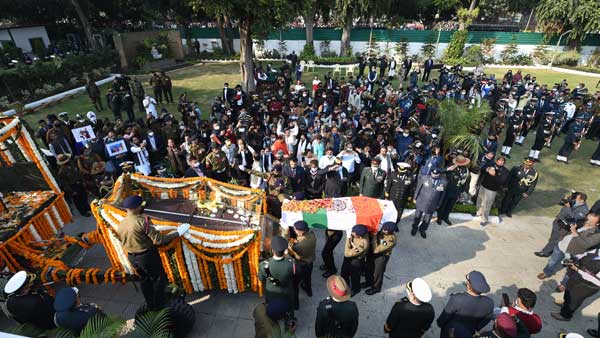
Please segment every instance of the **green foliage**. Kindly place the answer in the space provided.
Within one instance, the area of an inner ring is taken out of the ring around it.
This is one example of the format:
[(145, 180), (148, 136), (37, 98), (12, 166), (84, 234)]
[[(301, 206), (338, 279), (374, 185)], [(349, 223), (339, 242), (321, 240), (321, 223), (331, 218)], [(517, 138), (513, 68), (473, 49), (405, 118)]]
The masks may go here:
[(435, 56), (436, 48), (435, 44), (430, 42), (425, 42), (421, 47), (421, 52), (424, 57), (424, 58), (433, 57)]
[(483, 61), (483, 55), (482, 50), (480, 45), (470, 45), (466, 50), (464, 54), (464, 57), (467, 61), (467, 65), (471, 65), (472, 64), (477, 65), (482, 63)]
[(463, 54), (466, 41), (468, 33), (467, 31), (455, 31), (452, 36), (451, 40), (448, 46), (444, 52), (444, 60), (449, 59), (455, 59), (460, 58)]
[(337, 56), (337, 54), (330, 49), (331, 41), (329, 40), (324, 40), (320, 42), (320, 55), (324, 57)]
[(536, 18), (538, 22), (538, 26), (545, 32), (548, 37), (571, 30), (567, 38), (582, 41), (588, 33), (596, 32), (600, 30), (600, 1), (596, 0), (541, 0), (536, 10)]
[(600, 48), (596, 48), (593, 53), (588, 59), (587, 62), (587, 66), (590, 67), (600, 67)]
[(157, 51), (161, 54), (163, 59), (171, 57), (171, 52), (169, 48), (168, 34), (165, 32), (160, 32), (157, 36), (144, 39), (143, 41), (136, 46), (136, 57), (133, 59), (140, 69), (147, 63), (152, 61), (153, 59), (151, 52), (153, 47), (156, 47)]
[(156, 312), (149, 311), (141, 315), (136, 319), (135, 328), (130, 337), (133, 338), (171, 338), (174, 336), (169, 327), (172, 325), (168, 309), (166, 308)]
[(365, 54), (369, 57), (377, 57), (380, 53), (380, 49), (377, 40), (373, 35), (366, 47)]
[(555, 55), (553, 64), (558, 65), (577, 66), (579, 62), (580, 57), (581, 57), (580, 53), (575, 50), (568, 50), (570, 51), (565, 51), (553, 52), (552, 55)]
[(316, 58), (316, 52), (313, 44), (305, 44), (303, 49), (299, 56), (299, 59), (302, 60), (310, 60)]
[(470, 11), (468, 8), (461, 8), (457, 10), (457, 14), (459, 21), (465, 25), (465, 27), (469, 26), (473, 21), (474, 19), (478, 17), (479, 13), (479, 8), (476, 8)]
[(519, 54), (519, 49), (517, 44), (513, 42), (514, 43), (507, 44), (505, 48), (501, 53), (501, 59), (503, 64), (512, 65), (530, 65), (534, 62), (531, 56), (523, 54)]
[(287, 44), (286, 40), (280, 40), (278, 43), (278, 49), (281, 55), (283, 56), (287, 55), (288, 47), (287, 49)]
[(12, 334), (17, 335), (28, 337), (42, 337), (44, 333), (44, 331), (38, 328), (31, 324), (20, 324), (14, 327), (10, 328), (7, 332)]
[(396, 55), (400, 55), (403, 57), (405, 57), (408, 53), (408, 41), (406, 38), (402, 38), (400, 41), (396, 42), (394, 49)]
[(544, 65), (549, 63), (550, 61), (550, 52), (548, 51), (546, 46), (542, 45), (537, 45), (539, 46), (536, 46), (532, 54), (533, 61), (534, 61), (539, 64), (543, 64)]
[(356, 58), (353, 56), (335, 56), (331, 57), (316, 57), (312, 59), (317, 64), (349, 64), (356, 63)]
[(41, 98), (35, 95), (36, 90), (43, 96), (84, 84), (87, 77), (97, 79), (110, 73), (116, 59), (115, 51), (106, 49), (91, 54), (73, 55), (63, 58), (56, 58), (51, 61), (36, 62), (32, 65), (20, 64), (15, 68), (0, 70), (0, 83), (10, 84), (10, 88), (4, 85), (0, 85), (0, 97), (4, 96), (8, 97), (10, 101), (25, 100)]
[(481, 49), (482, 61), (485, 63), (494, 63), (494, 51), (496, 40), (495, 38), (487, 38), (482, 40), (481, 45)]

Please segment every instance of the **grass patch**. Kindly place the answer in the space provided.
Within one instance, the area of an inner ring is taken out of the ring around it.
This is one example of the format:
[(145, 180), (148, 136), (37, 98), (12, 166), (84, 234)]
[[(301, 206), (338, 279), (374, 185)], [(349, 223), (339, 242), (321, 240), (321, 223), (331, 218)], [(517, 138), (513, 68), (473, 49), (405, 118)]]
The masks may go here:
[[(588, 193), (590, 204), (600, 198), (600, 169), (591, 167), (589, 160), (598, 143), (585, 139), (580, 150), (572, 153), (569, 166), (554, 161), (558, 150), (564, 141), (564, 135), (554, 140), (552, 149), (544, 148), (540, 157), (542, 162), (534, 166), (540, 173), (537, 188), (531, 197), (521, 202), (515, 212), (519, 214), (554, 216), (560, 208), (557, 204), (561, 197), (571, 189)], [(240, 82), (238, 62), (207, 64), (180, 69), (169, 73), (173, 80), (175, 100), (180, 93), (187, 92), (191, 100), (198, 101), (206, 118), (210, 111), (211, 103), (214, 97), (219, 95), (224, 82), (229, 82), (232, 86)], [(39, 119), (51, 113), (69, 112), (72, 119), (76, 113), (82, 114), (94, 109), (86, 94), (80, 94), (55, 105), (24, 116), (34, 127)], [(531, 73), (536, 75), (540, 83), (552, 84), (567, 79), (572, 88), (581, 81), (592, 90), (597, 82), (597, 78), (560, 73), (555, 71), (523, 69), (523, 74)], [(523, 147), (515, 146), (511, 153), (512, 159), (507, 160), (507, 168), (519, 164), (528, 153), (534, 139), (534, 133), (530, 133)], [(317, 68), (315, 72), (304, 72), (303, 79), (309, 85), (314, 75), (319, 75), (321, 79), (330, 68)], [(489, 68), (487, 72), (495, 74), (500, 79), (509, 68)], [(152, 90), (147, 83), (147, 76), (140, 76), (149, 94)], [(99, 113), (100, 117), (112, 117), (112, 113), (106, 109)], [(176, 104), (171, 104), (159, 107), (166, 107), (169, 111), (176, 112)], [(106, 93), (106, 86), (101, 86), (102, 93)], [(396, 88), (399, 80), (393, 80), (393, 84)], [(136, 116), (141, 116), (136, 107)], [(438, 77), (437, 73), (432, 73), (432, 77)], [(513, 73), (520, 68), (514, 67)], [(500, 143), (505, 139), (502, 135)], [(468, 207), (467, 213), (473, 209)]]

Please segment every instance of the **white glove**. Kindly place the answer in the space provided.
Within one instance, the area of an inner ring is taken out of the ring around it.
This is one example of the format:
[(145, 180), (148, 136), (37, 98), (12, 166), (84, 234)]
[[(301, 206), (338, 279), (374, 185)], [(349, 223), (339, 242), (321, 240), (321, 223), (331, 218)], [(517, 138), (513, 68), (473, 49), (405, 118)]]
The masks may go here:
[(182, 223), (184, 224), (180, 224), (177, 228), (178, 235), (181, 236), (188, 232), (189, 228), (190, 228), (190, 224), (186, 223)]

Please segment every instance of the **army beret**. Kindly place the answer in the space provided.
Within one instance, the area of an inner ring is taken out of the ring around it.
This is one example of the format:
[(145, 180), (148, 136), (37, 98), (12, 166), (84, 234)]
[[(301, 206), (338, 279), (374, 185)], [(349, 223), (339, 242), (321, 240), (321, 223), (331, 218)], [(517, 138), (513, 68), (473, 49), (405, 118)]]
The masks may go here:
[(280, 298), (274, 298), (268, 302), (266, 311), (268, 316), (271, 320), (276, 321), (280, 320), (289, 309), (290, 307), (289, 303), (287, 300)]
[(306, 221), (300, 220), (301, 221), (296, 221), (294, 224), (294, 228), (297, 230), (303, 231), (308, 230), (308, 225)]
[(470, 283), (473, 290), (474, 291), (478, 293), (486, 293), (490, 291), (490, 287), (482, 273), (476, 270), (472, 270), (466, 277), (467, 281)]
[(352, 232), (361, 237), (367, 234), (368, 230), (366, 226), (361, 224), (358, 224), (352, 227)]
[(78, 289), (74, 287), (64, 287), (57, 292), (55, 298), (53, 306), (56, 312), (61, 312), (66, 311), (70, 309), (75, 305), (78, 293)]
[(287, 249), (288, 245), (288, 243), (286, 239), (281, 236), (274, 236), (271, 241), (271, 248), (275, 251), (283, 251)]
[(127, 209), (133, 209), (137, 208), (142, 205), (143, 200), (140, 196), (134, 195), (126, 198), (123, 202), (123, 207)]
[(395, 222), (384, 222), (382, 226), (382, 230), (388, 231), (389, 232), (393, 232), (398, 231), (398, 228)]

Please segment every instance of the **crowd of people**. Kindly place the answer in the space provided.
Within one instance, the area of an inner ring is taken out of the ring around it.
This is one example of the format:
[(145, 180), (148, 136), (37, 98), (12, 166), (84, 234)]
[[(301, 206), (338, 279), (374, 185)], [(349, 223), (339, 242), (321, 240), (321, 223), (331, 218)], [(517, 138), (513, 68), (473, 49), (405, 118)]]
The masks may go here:
[[(266, 191), (269, 214), (279, 217), (284, 199), (310, 199), (356, 195), (392, 200), (398, 211), (398, 221), (385, 224), (379, 234), (368, 234), (365, 227), (357, 224), (344, 244), (345, 257), (339, 275), (332, 253), (344, 235), (339, 231), (327, 231), (322, 256), (324, 263), (321, 267), (331, 298), (320, 303), (317, 313), (316, 334), (350, 337), (357, 331), (358, 309), (349, 298), (364, 290), (369, 296), (381, 292), (384, 273), (405, 207), (415, 207), (411, 235), (426, 238), (430, 220), (437, 214), (436, 223), (452, 225), (449, 215), (457, 203), (474, 204), (482, 226), (489, 224), (489, 215), (495, 202), (500, 214), (510, 218), (519, 201), (533, 195), (539, 175), (534, 165), (558, 137), (564, 139), (556, 160), (568, 163), (568, 158), (584, 140), (600, 137), (600, 93), (590, 94), (582, 83), (571, 90), (567, 81), (550, 85), (539, 83), (534, 75), (508, 72), (501, 80), (480, 71), (465, 74), (460, 67), (440, 67), (430, 58), (419, 68), (409, 57), (399, 63), (393, 58), (360, 58), (357, 76), (315, 76), (309, 84), (302, 81), (303, 68), (295, 54), (279, 69), (259, 63), (255, 74), (257, 92), (247, 93), (239, 86), (225, 86), (213, 100), (208, 119), (186, 93), (179, 93), (177, 112), (159, 109), (162, 100), (173, 102), (171, 79), (165, 74), (151, 74), (149, 81), (154, 97), (145, 94), (141, 79), (117, 78), (106, 96), (114, 118), (98, 118), (94, 111), (72, 118), (65, 112), (40, 120), (36, 135), (53, 156), (47, 156), (67, 197), (83, 216), (90, 216), (89, 195), (103, 196), (123, 170), (164, 177), (208, 177)], [(582, 301), (600, 288), (596, 250), (599, 207), (577, 211), (586, 195), (580, 192), (557, 217), (548, 245), (535, 255), (551, 258), (540, 279), (547, 278), (556, 271), (565, 257), (575, 258), (560, 290), (566, 292), (562, 311), (552, 317), (568, 321)], [(288, 330), (296, 325), (292, 310), (299, 308), (299, 288), (312, 295), (311, 277), (317, 240), (306, 224), (298, 223), (292, 240), (273, 238), (273, 258), (261, 266), (259, 276), (265, 284), (267, 301), (256, 309), (257, 337), (266, 337), (276, 328)], [(541, 323), (533, 311), (536, 293), (521, 288), (514, 304), (506, 302), (506, 309), (494, 312), (494, 302), (481, 294), (490, 291), (484, 276), (475, 270), (467, 276), (467, 293), (452, 296), (437, 322), (444, 337), (469, 337), (494, 319), (494, 331), (483, 337), (524, 337), (539, 331)], [(434, 101), (452, 100), (465, 107), (487, 103), (491, 109), (488, 121), (473, 133), (483, 136), (479, 151), (442, 144), (440, 136), (444, 130)], [(434, 312), (428, 303), (432, 295), (426, 282), (418, 278), (407, 285), (407, 297), (395, 305), (384, 327), (391, 337), (420, 336), (433, 322)], [(523, 162), (511, 168), (504, 167), (514, 145), (522, 146), (529, 133), (535, 141)], [(95, 137), (78, 143), (71, 130), (90, 125)], [(91, 82), (86, 89), (97, 110), (103, 109), (100, 91)], [(600, 144), (589, 162), (600, 166)], [(439, 78), (429, 78), (435, 68), (440, 68)], [(126, 111), (128, 120), (122, 118), (121, 111)], [(476, 318), (465, 323), (464, 316)], [(586, 220), (580, 227), (576, 220)], [(391, 82), (400, 79), (396, 88)]]

